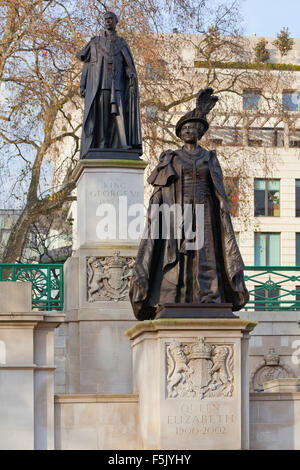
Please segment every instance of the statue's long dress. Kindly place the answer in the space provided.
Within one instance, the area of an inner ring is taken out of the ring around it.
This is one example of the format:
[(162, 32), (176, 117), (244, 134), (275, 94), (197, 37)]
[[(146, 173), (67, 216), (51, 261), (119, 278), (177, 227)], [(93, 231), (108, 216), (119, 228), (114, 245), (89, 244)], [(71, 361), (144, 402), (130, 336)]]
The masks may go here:
[[(181, 242), (180, 251), (180, 277), (179, 281), (177, 301), (198, 303), (207, 302), (223, 302), (224, 298), (223, 289), (220, 274), (220, 267), (218, 261), (220, 257), (220, 251), (218, 246), (216, 233), (217, 233), (216, 215), (213, 210), (213, 188), (207, 161), (201, 158), (202, 154), (194, 156), (190, 156), (186, 153), (182, 152), (181, 156), (174, 166), (181, 165), (183, 199), (184, 205), (190, 204), (192, 208), (193, 218), (193, 230), (204, 231), (203, 245), (200, 249), (192, 250), (187, 250), (185, 237)], [(196, 205), (204, 205), (203, 220), (196, 220)]]
[[(192, 155), (183, 150), (173, 159), (174, 170), (180, 176), (175, 193), (181, 192), (181, 199), (184, 208), (188, 206), (192, 216), (193, 232), (203, 230), (203, 246), (199, 249), (188, 250), (190, 241), (186, 239), (187, 230), (182, 230), (182, 238), (179, 242), (179, 274), (176, 285), (168, 280), (169, 276), (164, 277), (162, 282), (160, 304), (168, 302), (185, 303), (196, 303), (225, 302), (224, 286), (222, 280), (223, 270), (221, 259), (220, 235), (217, 229), (220, 225), (219, 212), (214, 211), (217, 203), (207, 161), (209, 154), (201, 152)], [(199, 217), (200, 211), (196, 209), (196, 205), (204, 205), (203, 217)]]

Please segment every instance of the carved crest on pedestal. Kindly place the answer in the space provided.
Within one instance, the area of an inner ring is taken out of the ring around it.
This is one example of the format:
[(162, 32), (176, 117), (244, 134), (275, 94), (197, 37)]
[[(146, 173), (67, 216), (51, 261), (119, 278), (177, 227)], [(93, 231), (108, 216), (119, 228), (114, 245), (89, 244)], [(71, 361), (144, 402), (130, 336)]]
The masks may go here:
[(129, 282), (131, 277), (132, 267), (135, 261), (134, 257), (121, 257), (119, 251), (116, 251), (113, 256), (103, 257), (91, 257), (87, 258), (87, 300), (90, 302), (106, 300), (112, 300), (119, 301), (128, 299)]
[(184, 344), (177, 340), (173, 340), (166, 345), (167, 375), (166, 380), (167, 398), (192, 398), (219, 397), (232, 397), (234, 385), (233, 374), (233, 345), (214, 345), (206, 343), (205, 337), (200, 337), (197, 342)]
[(292, 378), (296, 376), (293, 370), (287, 365), (281, 362), (280, 357), (276, 352), (274, 348), (270, 348), (266, 355), (265, 353), (264, 359), (257, 367), (254, 371), (251, 377), (250, 384), (250, 391), (263, 391), (263, 383), (281, 378)]

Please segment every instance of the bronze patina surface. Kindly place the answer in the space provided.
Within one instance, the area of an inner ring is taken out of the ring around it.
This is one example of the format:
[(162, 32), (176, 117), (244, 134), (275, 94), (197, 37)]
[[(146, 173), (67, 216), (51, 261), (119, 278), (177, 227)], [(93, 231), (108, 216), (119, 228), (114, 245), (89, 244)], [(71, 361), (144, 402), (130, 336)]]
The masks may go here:
[(87, 155), (91, 149), (117, 149), (128, 150), (135, 149), (138, 154), (142, 154), (142, 144), (139, 101), (138, 81), (133, 57), (127, 42), (116, 34), (116, 25), (118, 20), (115, 14), (108, 11), (105, 15), (105, 31), (103, 35), (93, 37), (76, 56), (84, 62), (80, 85), (80, 93), (85, 99), (80, 158), (94, 158)]
[[(210, 87), (199, 92), (195, 109), (184, 116), (177, 122), (176, 133), (184, 142), (184, 146), (176, 150), (166, 150), (160, 157), (160, 161), (147, 181), (155, 187), (149, 203), (148, 222), (138, 252), (130, 287), (130, 298), (136, 318), (140, 320), (158, 318), (164, 310), (165, 304), (190, 304), (202, 306), (206, 304), (232, 304), (232, 311), (238, 311), (248, 302), (249, 295), (245, 285), (243, 273), (244, 264), (235, 237), (223, 182), (222, 171), (215, 151), (209, 151), (199, 146), (198, 142), (208, 129), (206, 115), (216, 103), (217, 99)], [(175, 222), (171, 220), (168, 236), (163, 236), (160, 228), (159, 237), (153, 238), (153, 224), (162, 224), (164, 215), (154, 220), (154, 204), (161, 208), (164, 204), (170, 208), (175, 204), (181, 209), (182, 231), (180, 238), (176, 234), (179, 225), (174, 228)], [(188, 239), (183, 212), (189, 206), (192, 216), (188, 222), (191, 226), (193, 233), (203, 230), (203, 243), (200, 247), (189, 248), (192, 239)], [(221, 312), (221, 309), (217, 309), (223, 317), (232, 317), (232, 313)], [(197, 209), (202, 206), (202, 219), (197, 218)], [(182, 316), (188, 311), (182, 308)]]

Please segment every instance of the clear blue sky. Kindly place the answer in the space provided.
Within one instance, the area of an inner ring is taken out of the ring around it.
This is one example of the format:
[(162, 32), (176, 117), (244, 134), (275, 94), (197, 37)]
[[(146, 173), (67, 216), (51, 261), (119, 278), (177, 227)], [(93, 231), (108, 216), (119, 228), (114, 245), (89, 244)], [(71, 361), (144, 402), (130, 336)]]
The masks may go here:
[(296, 38), (300, 38), (300, 0), (241, 0), (241, 13), (244, 19), (244, 35), (251, 36), (254, 32), (259, 37), (275, 37), (282, 27), (288, 27), (292, 37)]

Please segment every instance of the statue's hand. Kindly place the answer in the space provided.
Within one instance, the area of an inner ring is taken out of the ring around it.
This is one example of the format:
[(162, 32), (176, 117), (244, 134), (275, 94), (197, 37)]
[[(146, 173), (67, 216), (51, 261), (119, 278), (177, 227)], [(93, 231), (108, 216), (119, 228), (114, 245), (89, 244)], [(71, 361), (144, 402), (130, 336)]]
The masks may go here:
[(135, 77), (134, 71), (133, 73), (131, 70), (127, 70), (127, 75), (129, 79), (131, 79)]
[(137, 77), (135, 73), (130, 70), (128, 70), (127, 73), (127, 77), (129, 78), (130, 86), (135, 86), (137, 79)]

